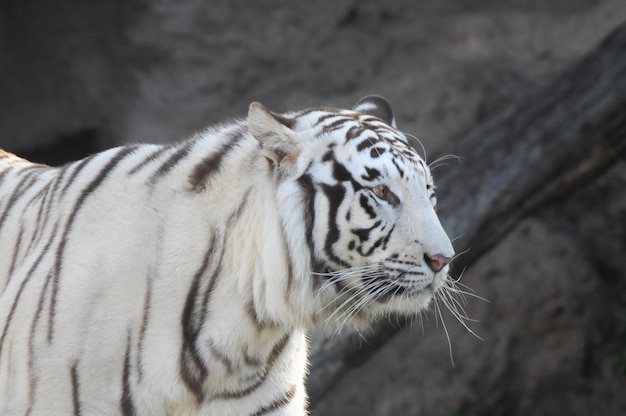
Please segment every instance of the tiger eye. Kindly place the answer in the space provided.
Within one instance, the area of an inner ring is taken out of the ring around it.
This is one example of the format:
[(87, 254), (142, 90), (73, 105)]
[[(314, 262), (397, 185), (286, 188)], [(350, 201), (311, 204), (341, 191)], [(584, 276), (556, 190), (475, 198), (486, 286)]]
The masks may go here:
[(379, 198), (386, 201), (389, 195), (389, 190), (387, 186), (383, 185), (379, 185), (373, 188), (372, 189), (373, 193)]
[(400, 198), (395, 194), (385, 185), (379, 185), (372, 188), (371, 190), (377, 198), (382, 200), (388, 203), (393, 206), (396, 206), (400, 204)]

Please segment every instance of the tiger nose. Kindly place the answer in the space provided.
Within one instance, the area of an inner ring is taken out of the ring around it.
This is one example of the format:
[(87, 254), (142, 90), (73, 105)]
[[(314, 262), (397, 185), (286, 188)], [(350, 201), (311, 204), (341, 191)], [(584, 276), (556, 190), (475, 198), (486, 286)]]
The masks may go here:
[(446, 265), (450, 263), (451, 258), (445, 256), (441, 254), (436, 254), (432, 256), (425, 254), (424, 259), (426, 263), (432, 271), (436, 273), (442, 270)]

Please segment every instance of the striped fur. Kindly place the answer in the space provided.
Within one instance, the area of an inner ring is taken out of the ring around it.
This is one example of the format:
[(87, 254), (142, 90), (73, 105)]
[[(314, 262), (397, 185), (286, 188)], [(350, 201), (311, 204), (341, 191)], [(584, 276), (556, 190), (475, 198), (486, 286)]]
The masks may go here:
[(432, 258), (451, 258), (452, 247), (435, 214), (432, 180), (428, 167), (395, 126), (390, 106), (381, 97), (366, 97), (352, 110), (320, 108), (274, 115), (257, 103), (252, 103), (247, 119), (208, 130), (184, 142), (170, 146), (142, 145), (118, 147), (59, 168), (37, 165), (0, 150), (0, 415), (306, 415), (305, 377), (307, 357), (306, 329), (323, 323), (334, 329), (348, 324), (363, 328), (380, 315), (395, 313), (412, 315), (424, 309), (445, 281), (448, 267), (434, 267)]

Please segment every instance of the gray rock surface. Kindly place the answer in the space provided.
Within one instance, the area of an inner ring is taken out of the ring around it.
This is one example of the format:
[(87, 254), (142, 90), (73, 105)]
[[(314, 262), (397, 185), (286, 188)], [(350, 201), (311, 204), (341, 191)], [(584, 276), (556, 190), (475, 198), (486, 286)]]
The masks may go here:
[[(256, 100), (277, 111), (316, 105), (350, 106), (363, 95), (374, 93), (386, 96), (394, 106), (400, 127), (422, 139), (432, 161), (466, 131), (555, 77), (626, 18), (626, 3), (621, 0), (426, 0), (309, 2), (280, 0), (245, 1), (159, 0), (98, 1), (58, 0), (40, 2), (5, 0), (0, 5), (0, 148), (58, 163), (113, 145), (130, 142), (166, 142), (179, 139), (220, 120), (245, 115), (249, 102)], [(492, 303), (468, 298), (467, 314), (481, 322), (470, 325), (484, 340), (478, 340), (444, 314), (451, 341), (455, 367), (451, 364), (446, 337), (434, 314), (425, 316), (423, 334), (420, 321), (396, 336), (370, 360), (343, 378), (312, 410), (313, 415), (419, 415), (626, 414), (626, 374), (615, 369), (626, 362), (626, 323), (615, 317), (626, 312), (626, 200), (626, 163), (624, 159), (586, 188), (527, 220), (463, 276), (463, 281)]]

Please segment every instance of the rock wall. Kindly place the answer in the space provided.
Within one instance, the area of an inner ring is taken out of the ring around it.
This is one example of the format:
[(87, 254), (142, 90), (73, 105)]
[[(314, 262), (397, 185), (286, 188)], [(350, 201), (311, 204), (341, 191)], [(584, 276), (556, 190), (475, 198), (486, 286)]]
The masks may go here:
[[(109, 146), (129, 142), (165, 142), (177, 140), (222, 119), (244, 115), (250, 101), (257, 100), (278, 111), (315, 105), (350, 106), (366, 93), (384, 94), (394, 106), (400, 127), (422, 139), (432, 160), (469, 129), (554, 77), (626, 18), (626, 4), (621, 0), (398, 0), (393, 2), (344, 0), (320, 3), (303, 1), (271, 0), (248, 2), (237, 0), (153, 0), (103, 1), (53, 0), (45, 2), (4, 1), (0, 5), (0, 147), (43, 161), (61, 163)], [(491, 303), (468, 297), (467, 314), (481, 321), (470, 325), (483, 338), (481, 342), (444, 314), (455, 364), (451, 364), (446, 337), (434, 314), (393, 338), (375, 357), (337, 383), (322, 400), (314, 404), (313, 414), (335, 415), (574, 414), (625, 414), (626, 333), (626, 298), (622, 295), (626, 280), (626, 163), (624, 159), (584, 189), (522, 223), (508, 238), (465, 273), (462, 281)]]

